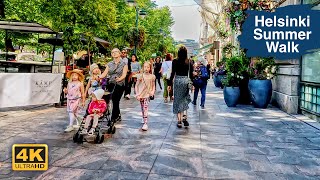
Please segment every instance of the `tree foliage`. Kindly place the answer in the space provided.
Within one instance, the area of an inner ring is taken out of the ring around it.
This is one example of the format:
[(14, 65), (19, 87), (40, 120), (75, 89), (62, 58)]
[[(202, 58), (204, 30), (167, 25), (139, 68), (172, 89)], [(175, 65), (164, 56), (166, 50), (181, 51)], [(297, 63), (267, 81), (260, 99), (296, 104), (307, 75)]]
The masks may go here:
[[(139, 44), (138, 55), (141, 59), (145, 60), (160, 50), (162, 55), (167, 52), (175, 50), (170, 29), (174, 22), (171, 16), (171, 13), (168, 7), (159, 8), (150, 0), (137, 0), (139, 10), (143, 9), (148, 13), (145, 19), (139, 18), (138, 33), (134, 31), (136, 19), (136, 11), (135, 7), (131, 7), (126, 4), (125, 0), (26, 0), (3, 0), (3, 4), (0, 3), (0, 8), (4, 7), (4, 15), (1, 19), (26, 22), (35, 22), (49, 27), (58, 32), (63, 32), (64, 48), (66, 52), (72, 53), (77, 50), (90, 48), (95, 49), (95, 43), (91, 42), (95, 36), (105, 39), (111, 43), (111, 48), (116, 47), (121, 48), (133, 46), (132, 40), (138, 40)], [(21, 35), (15, 33), (15, 35), (12, 35), (13, 42), (16, 46), (19, 38), (24, 37), (24, 39), (37, 39), (34, 35)], [(81, 40), (84, 36), (87, 40), (84, 45)], [(26, 44), (26, 41), (18, 43), (21, 45)], [(133, 37), (128, 38), (128, 34)], [(134, 38), (137, 34), (139, 36)]]

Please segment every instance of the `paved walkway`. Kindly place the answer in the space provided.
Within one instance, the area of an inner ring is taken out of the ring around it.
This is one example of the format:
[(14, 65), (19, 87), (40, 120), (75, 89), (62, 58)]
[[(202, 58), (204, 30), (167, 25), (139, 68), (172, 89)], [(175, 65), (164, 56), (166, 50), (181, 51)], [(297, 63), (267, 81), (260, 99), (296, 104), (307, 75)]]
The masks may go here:
[[(21, 179), (25, 178), (46, 179), (164, 179), (273, 179), (320, 179), (320, 131), (275, 108), (261, 109), (255, 109), (250, 106), (240, 106), (236, 108), (228, 108), (223, 101), (222, 91), (210, 84), (207, 97), (206, 110), (199, 110), (198, 107), (190, 106), (189, 119), (191, 125), (189, 129), (178, 129), (172, 113), (172, 105), (163, 103), (161, 97), (151, 103), (150, 123), (148, 132), (140, 132), (140, 108), (137, 102), (133, 100), (122, 102), (123, 121), (117, 124), (117, 131), (113, 138), (107, 140), (102, 144), (98, 145), (87, 143), (80, 145), (72, 143), (72, 133), (64, 133), (63, 131), (67, 123), (67, 117), (64, 109), (59, 109), (51, 107), (45, 107), (26, 111), (0, 112), (0, 178)], [(49, 170), (45, 172), (12, 172), (10, 151), (12, 143), (45, 143), (49, 144), (50, 161)]]

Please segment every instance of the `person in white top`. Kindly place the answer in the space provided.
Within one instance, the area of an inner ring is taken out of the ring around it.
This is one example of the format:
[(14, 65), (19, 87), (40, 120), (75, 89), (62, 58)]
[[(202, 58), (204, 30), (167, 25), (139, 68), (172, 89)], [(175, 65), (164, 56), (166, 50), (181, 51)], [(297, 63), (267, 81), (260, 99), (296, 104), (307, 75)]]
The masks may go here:
[(166, 60), (162, 63), (161, 71), (160, 71), (162, 74), (164, 85), (164, 94), (163, 92), (164, 102), (167, 103), (168, 101), (168, 96), (170, 97), (170, 101), (174, 100), (173, 99), (173, 95), (172, 88), (170, 89), (168, 89), (168, 84), (170, 85), (173, 83), (170, 80), (170, 78), (172, 70), (172, 58), (171, 54), (167, 54), (166, 56)]

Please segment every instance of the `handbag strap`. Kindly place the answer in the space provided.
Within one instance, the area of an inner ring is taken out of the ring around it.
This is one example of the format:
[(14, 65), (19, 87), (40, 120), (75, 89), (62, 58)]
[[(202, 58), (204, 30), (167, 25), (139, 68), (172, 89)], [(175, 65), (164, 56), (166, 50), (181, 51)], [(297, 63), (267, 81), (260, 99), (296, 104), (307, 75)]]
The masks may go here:
[(188, 73), (188, 77), (190, 80), (190, 65), (191, 67), (190, 62), (188, 59), (189, 64)]

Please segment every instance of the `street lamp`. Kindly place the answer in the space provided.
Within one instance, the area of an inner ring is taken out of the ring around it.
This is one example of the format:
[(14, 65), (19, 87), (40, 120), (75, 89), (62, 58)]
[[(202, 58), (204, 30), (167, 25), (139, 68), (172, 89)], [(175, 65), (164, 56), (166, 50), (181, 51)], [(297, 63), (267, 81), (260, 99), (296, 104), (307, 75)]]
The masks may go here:
[[(138, 24), (139, 14), (142, 18), (146, 18), (145, 17), (147, 14), (148, 13), (144, 10), (143, 9), (139, 10), (139, 8), (135, 0), (127, 0), (127, 4), (132, 7), (135, 7), (136, 13), (136, 28), (137, 32), (139, 31), (138, 28)], [(137, 38), (135, 38), (135, 43), (134, 54), (137, 54), (137, 44), (138, 46)]]

